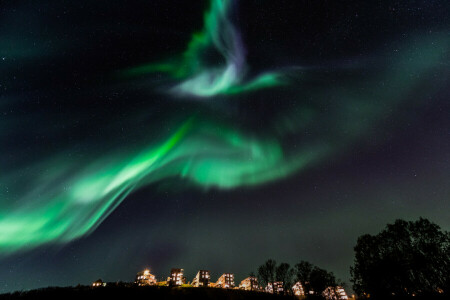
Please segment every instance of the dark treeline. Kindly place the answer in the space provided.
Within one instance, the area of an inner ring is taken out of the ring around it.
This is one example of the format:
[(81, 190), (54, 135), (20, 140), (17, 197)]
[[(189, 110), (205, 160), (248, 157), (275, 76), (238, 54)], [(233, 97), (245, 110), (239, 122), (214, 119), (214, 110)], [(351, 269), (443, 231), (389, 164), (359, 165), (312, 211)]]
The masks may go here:
[[(384, 230), (375, 236), (367, 234), (359, 237), (354, 248), (355, 253), (354, 264), (350, 269), (352, 286), (359, 299), (387, 299), (391, 298), (400, 299), (414, 297), (415, 299), (450, 298), (450, 233), (442, 230), (439, 226), (426, 219), (421, 218), (416, 221), (397, 220), (392, 224), (388, 224)], [(306, 296), (319, 298), (338, 299), (338, 286), (347, 288), (343, 282), (335, 277), (333, 273), (302, 260), (293, 267), (286, 263), (277, 264), (275, 260), (269, 259), (257, 269), (259, 283), (266, 286), (270, 283), (273, 287), (276, 282), (282, 282), (283, 286), (282, 294), (293, 295), (292, 286), (297, 282), (301, 282)]]
[(351, 269), (353, 288), (361, 298), (384, 299), (395, 297), (422, 297), (426, 299), (438, 296), (450, 298), (450, 233), (441, 230), (439, 226), (426, 219), (421, 218), (413, 223), (398, 219), (392, 224), (388, 224), (384, 230), (376, 235), (364, 235), (358, 238), (356, 246), (354, 247), (355, 253), (354, 265)]
[(305, 295), (311, 295), (322, 296), (322, 292), (328, 288), (337, 288), (338, 286), (345, 287), (345, 284), (340, 280), (335, 277), (333, 273), (318, 267), (306, 261), (301, 261), (292, 267), (287, 263), (280, 263), (278, 266), (275, 260), (270, 259), (258, 268), (258, 278), (259, 282), (262, 286), (266, 286), (270, 284), (274, 286), (276, 282), (281, 282), (283, 286), (282, 294), (287, 295), (293, 295), (292, 286), (297, 282), (301, 282)]

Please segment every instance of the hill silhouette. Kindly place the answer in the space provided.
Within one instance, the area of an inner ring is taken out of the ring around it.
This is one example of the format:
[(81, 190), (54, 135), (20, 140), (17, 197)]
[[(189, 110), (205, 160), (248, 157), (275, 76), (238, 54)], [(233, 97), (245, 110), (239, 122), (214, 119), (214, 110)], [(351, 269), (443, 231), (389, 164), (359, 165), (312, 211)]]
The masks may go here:
[(240, 300), (242, 299), (267, 300), (272, 300), (293, 299), (293, 297), (284, 296), (265, 293), (240, 290), (232, 290), (213, 288), (175, 288), (151, 286), (143, 287), (138, 287), (110, 286), (94, 288), (87, 286), (79, 286), (75, 287), (51, 287), (21, 292), (16, 292), (0, 295), (0, 300), (13, 299), (46, 299), (50, 300), (57, 299), (63, 299), (67, 300), (74, 299), (81, 299), (85, 300), (96, 299), (174, 299), (197, 299)]

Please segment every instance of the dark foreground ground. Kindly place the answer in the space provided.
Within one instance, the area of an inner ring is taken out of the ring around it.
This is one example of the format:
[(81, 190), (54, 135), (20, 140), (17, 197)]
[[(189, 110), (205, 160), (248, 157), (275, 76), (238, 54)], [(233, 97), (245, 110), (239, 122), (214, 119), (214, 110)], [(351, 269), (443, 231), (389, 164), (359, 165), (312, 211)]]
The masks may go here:
[(293, 297), (272, 295), (271, 294), (238, 290), (229, 290), (210, 288), (179, 288), (157, 287), (101, 287), (97, 288), (85, 287), (69, 287), (67, 288), (47, 288), (22, 292), (17, 292), (0, 295), (0, 300), (13, 299), (61, 299), (65, 300), (70, 299), (79, 299), (83, 300), (96, 299), (124, 299), (128, 300), (139, 299), (139, 300), (146, 299), (211, 299), (236, 300), (243, 299), (266, 300), (279, 300), (298, 299)]
[[(239, 290), (230, 290), (211, 288), (198, 288), (186, 287), (180, 288), (158, 287), (113, 286), (92, 288), (88, 286), (79, 286), (75, 287), (52, 287), (22, 292), (17, 292), (5, 294), (0, 294), (0, 300), (27, 299), (46, 299), (50, 300), (57, 299), (66, 300), (75, 299), (79, 300), (102, 299), (111, 299), (136, 300), (149, 299), (153, 300), (166, 299), (184, 299), (182, 300), (197, 299), (239, 300), (243, 299), (256, 300), (298, 300), (299, 297), (275, 295), (264, 293)], [(439, 300), (450, 299), (448, 296), (440, 295), (432, 297), (431, 296), (413, 297), (398, 297), (376, 298), (386, 300)], [(314, 300), (323, 299), (322, 297), (314, 296), (310, 296), (302, 299), (309, 300)]]

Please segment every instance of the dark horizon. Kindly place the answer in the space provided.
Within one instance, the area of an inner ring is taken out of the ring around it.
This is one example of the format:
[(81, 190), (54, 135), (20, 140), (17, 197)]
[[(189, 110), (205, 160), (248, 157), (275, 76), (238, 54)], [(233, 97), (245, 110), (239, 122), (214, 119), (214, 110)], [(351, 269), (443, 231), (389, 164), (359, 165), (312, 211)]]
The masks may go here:
[[(344, 6), (332, 1), (236, 1), (223, 12), (214, 11), (213, 1), (173, 1), (151, 1), (54, 3), (50, 1), (7, 3), (0, 6), (0, 186), (0, 293), (50, 286), (88, 285), (99, 278), (107, 282), (132, 281), (137, 272), (149, 267), (153, 274), (168, 274), (172, 267), (184, 268), (186, 279), (191, 281), (199, 269), (211, 270), (212, 278), (226, 272), (234, 273), (239, 282), (270, 258), (293, 265), (304, 260), (332, 272), (347, 283), (347, 292), (351, 295), (350, 271), (358, 236), (378, 233), (398, 218), (413, 222), (423, 216), (449, 232), (450, 166), (450, 59), (450, 4), (445, 0), (363, 3), (354, 0)], [(204, 22), (204, 12), (211, 12), (215, 21)]]

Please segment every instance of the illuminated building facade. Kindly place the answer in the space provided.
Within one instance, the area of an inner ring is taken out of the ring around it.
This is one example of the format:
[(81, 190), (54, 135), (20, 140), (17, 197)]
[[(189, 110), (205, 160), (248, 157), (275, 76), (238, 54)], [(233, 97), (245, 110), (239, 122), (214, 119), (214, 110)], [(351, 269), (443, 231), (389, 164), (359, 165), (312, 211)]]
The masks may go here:
[(269, 293), (282, 294), (284, 292), (283, 283), (283, 282), (278, 281), (273, 283), (273, 287), (272, 288), (272, 283), (268, 283), (268, 284), (265, 289), (266, 292)]
[(137, 273), (135, 282), (138, 286), (142, 286), (155, 285), (156, 283), (156, 279), (155, 275), (151, 274), (149, 270), (148, 269)]
[(301, 283), (302, 282), (298, 282), (294, 284), (292, 288), (293, 292), (295, 296), (303, 296), (305, 295), (303, 287)]
[(192, 286), (196, 287), (200, 287), (202, 286), (206, 287), (209, 286), (210, 278), (210, 272), (207, 270), (199, 270), (195, 278), (194, 278), (192, 282)]
[(241, 281), (241, 282), (239, 286), (240, 289), (252, 291), (258, 291), (260, 288), (258, 284), (257, 278), (253, 276), (251, 276)]
[(338, 299), (341, 300), (347, 300), (348, 298), (348, 297), (343, 287), (339, 286), (336, 289), (336, 294), (338, 295)]
[(325, 299), (330, 300), (346, 300), (349, 298), (348, 297), (345, 291), (342, 287), (338, 286), (336, 287), (329, 287), (323, 291), (322, 295)]
[(183, 275), (184, 275), (184, 270), (182, 269), (178, 269), (174, 268), (171, 270), (171, 274), (168, 280), (170, 286), (179, 286), (185, 283), (185, 279)]
[(234, 280), (234, 274), (228, 273), (224, 273), (218, 280), (216, 284), (216, 287), (227, 288), (234, 288), (235, 285)]

